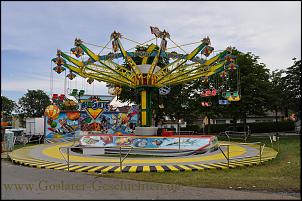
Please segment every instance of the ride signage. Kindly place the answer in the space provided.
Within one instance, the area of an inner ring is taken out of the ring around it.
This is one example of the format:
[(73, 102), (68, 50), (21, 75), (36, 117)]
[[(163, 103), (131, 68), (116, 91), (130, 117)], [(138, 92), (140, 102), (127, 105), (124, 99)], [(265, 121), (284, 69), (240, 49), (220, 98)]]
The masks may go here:
[(79, 100), (80, 104), (80, 108), (83, 112), (84, 109), (94, 120), (98, 118), (104, 111), (109, 111), (110, 109), (110, 105), (109, 105), (115, 96), (96, 95), (91, 96), (87, 95), (81, 96), (81, 99)]

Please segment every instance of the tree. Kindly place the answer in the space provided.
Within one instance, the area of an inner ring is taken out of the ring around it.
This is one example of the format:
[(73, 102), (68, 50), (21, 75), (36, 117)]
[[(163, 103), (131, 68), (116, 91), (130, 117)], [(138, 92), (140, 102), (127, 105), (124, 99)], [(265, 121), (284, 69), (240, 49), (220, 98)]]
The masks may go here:
[(250, 52), (244, 53), (237, 51), (233, 52), (237, 57), (237, 63), (239, 67), (240, 71), (240, 89), (241, 99), (239, 102), (235, 103), (232, 102), (226, 111), (232, 115), (234, 120), (239, 118), (243, 120), (245, 126), (247, 115), (263, 115), (266, 110), (267, 112), (267, 106), (269, 103), (269, 69), (267, 69), (265, 64), (257, 62), (261, 58), (255, 55)]
[(286, 76), (282, 78), (283, 80), (284, 92), (284, 97), (286, 101), (284, 104), (285, 114), (288, 115), (288, 110), (292, 111), (293, 112), (297, 112), (299, 111), (299, 107), (301, 103), (300, 83), (301, 79), (301, 60), (297, 60), (299, 61), (294, 61), (294, 64), (290, 67), (287, 68), (285, 72)]
[[(218, 98), (217, 96), (213, 97), (202, 97), (201, 95), (201, 91), (210, 88), (210, 83), (215, 80), (216, 80), (217, 76), (213, 75), (212, 76), (208, 78), (209, 82), (205, 82), (203, 78), (192, 81), (186, 84), (188, 87), (187, 92), (184, 98), (188, 101), (187, 102), (188, 107), (184, 111), (184, 118), (188, 124), (194, 124), (199, 117), (204, 116), (202, 117), (207, 117), (209, 121), (208, 121), (210, 125), (210, 121), (212, 118), (220, 116), (223, 108), (218, 103)], [(201, 106), (202, 102), (207, 102), (212, 106), (206, 107)], [(207, 130), (208, 134), (211, 131)]]
[(275, 113), (276, 123), (278, 120), (278, 111), (282, 111), (283, 107), (284, 109), (284, 104), (286, 101), (284, 90), (284, 79), (282, 79), (282, 75), (284, 72), (284, 70), (274, 70), (270, 75), (270, 91), (269, 95), (270, 95), (269, 99), (270, 105), (269, 103), (268, 108), (276, 112)]
[[(205, 99), (201, 98), (199, 94), (195, 93), (194, 99), (195, 103), (190, 104), (191, 108), (191, 111), (196, 111), (199, 115), (206, 116), (210, 119), (216, 117), (228, 117), (233, 119), (234, 125), (238, 119), (242, 119), (245, 124), (246, 122), (247, 115), (260, 115), (264, 113), (267, 109), (269, 101), (269, 91), (270, 87), (269, 82), (269, 69), (266, 68), (265, 64), (257, 62), (260, 58), (250, 52), (246, 53), (243, 53), (235, 49), (232, 54), (237, 57), (236, 62), (239, 68), (238, 80), (234, 79), (230, 86), (235, 92), (237, 88), (236, 84), (239, 84), (239, 93), (241, 97), (241, 100), (237, 102), (233, 102), (229, 105), (218, 105), (218, 96), (208, 98), (207, 100), (213, 104), (209, 107), (201, 107), (200, 104), (201, 101), (205, 101)], [(194, 93), (194, 91), (200, 91), (200, 87), (202, 83), (200, 79), (194, 81), (193, 87), (191, 88), (191, 92)], [(215, 80), (215, 75), (212, 75), (213, 79)], [(237, 75), (233, 76), (237, 78)]]
[(20, 98), (18, 103), (19, 105), (19, 109), (20, 113), (24, 115), (24, 117), (40, 117), (44, 115), (44, 111), (47, 106), (51, 104), (51, 102), (49, 98), (45, 92), (41, 90), (28, 90), (28, 91), (24, 96)]
[(1, 96), (1, 111), (3, 114), (3, 118), (6, 122), (7, 121), (11, 120), (12, 114), (13, 111), (17, 108), (17, 104), (12, 100), (4, 96)]

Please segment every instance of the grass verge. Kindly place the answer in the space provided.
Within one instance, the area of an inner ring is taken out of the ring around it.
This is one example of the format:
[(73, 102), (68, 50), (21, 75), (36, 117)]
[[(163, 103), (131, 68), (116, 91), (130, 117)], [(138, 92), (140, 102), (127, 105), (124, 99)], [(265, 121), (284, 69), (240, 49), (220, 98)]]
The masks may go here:
[[(259, 166), (244, 167), (232, 169), (222, 170), (192, 171), (194, 172), (168, 172), (158, 173), (154, 172), (146, 173), (114, 173), (99, 175), (103, 177), (110, 177), (126, 179), (172, 184), (176, 184), (188, 186), (214, 188), (250, 190), (261, 190), (287, 192), (300, 192), (301, 180), (300, 182), (301, 173), (300, 175), (301, 167), (300, 144), (300, 136), (280, 136), (280, 141), (279, 152), (276, 158)], [(254, 137), (248, 140), (248, 142), (253, 142), (260, 141), (266, 144), (266, 146), (271, 146), (271, 143), (268, 137), (264, 138), (258, 138)], [(277, 144), (274, 144), (274, 148), (277, 148)]]

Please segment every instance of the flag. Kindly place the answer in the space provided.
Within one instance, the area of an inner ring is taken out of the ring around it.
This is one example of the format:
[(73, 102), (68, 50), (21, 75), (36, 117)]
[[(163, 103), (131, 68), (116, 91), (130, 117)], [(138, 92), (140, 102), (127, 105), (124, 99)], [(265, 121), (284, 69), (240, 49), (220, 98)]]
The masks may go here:
[(159, 35), (161, 31), (160, 32), (159, 28), (150, 26), (151, 32), (151, 34), (153, 34), (157, 37), (159, 37)]

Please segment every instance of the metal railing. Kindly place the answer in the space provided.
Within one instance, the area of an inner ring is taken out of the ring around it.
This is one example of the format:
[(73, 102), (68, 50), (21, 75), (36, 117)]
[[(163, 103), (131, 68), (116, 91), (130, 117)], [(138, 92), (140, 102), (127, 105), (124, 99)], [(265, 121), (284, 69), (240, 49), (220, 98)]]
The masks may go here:
[[(232, 144), (219, 144), (218, 149), (219, 147), (219, 149), (222, 153), (225, 158), (226, 158), (228, 163), (228, 167), (230, 167), (230, 146), (232, 146)], [(237, 143), (235, 144), (240, 144), (244, 145), (249, 144), (255, 144), (255, 145), (259, 144), (259, 161), (261, 165), (262, 161), (262, 156), (265, 145), (264, 143), (260, 142), (256, 142), (252, 143)], [(225, 152), (221, 149), (221, 146), (226, 146), (227, 148), (227, 153), (223, 153)], [(248, 157), (247, 156), (245, 157), (236, 157), (236, 159), (244, 158)]]
[[(220, 132), (220, 136), (221, 134), (225, 134), (230, 142), (231, 137), (233, 139), (243, 139), (245, 143), (247, 139), (250, 135), (250, 132), (249, 131), (245, 132), (231, 131), (225, 131), (221, 133)], [(241, 138), (236, 138), (232, 136), (237, 136)]]
[[(68, 147), (59, 147), (59, 151), (63, 158), (67, 164), (68, 172), (70, 169), (70, 163), (119, 163), (120, 169), (120, 173), (122, 173), (122, 166), (123, 162), (127, 157), (129, 154), (133, 149), (133, 147), (125, 146), (106, 146), (89, 147), (90, 148), (119, 148), (119, 161), (99, 161), (95, 162), (97, 161), (70, 161), (70, 150), (73, 149), (82, 149), (86, 147), (80, 147), (70, 146)], [(125, 147), (129, 149), (126, 155), (122, 158), (122, 148), (124, 148)], [(65, 148), (66, 149), (67, 159), (64, 157), (64, 153), (61, 150)]]
[(226, 135), (229, 141), (230, 141), (231, 137), (233, 139), (243, 139), (245, 143), (247, 140), (247, 138), (251, 136), (251, 131), (249, 127), (250, 126), (246, 126), (246, 128), (247, 130), (244, 129), (244, 131), (237, 131), (236, 126), (235, 129), (236, 130), (228, 130), (229, 128), (235, 128), (232, 126), (230, 127), (228, 127), (226, 131), (220, 132), (219, 135)]
[(271, 145), (274, 150), (274, 142), (277, 142), (277, 151), (280, 152), (280, 140), (279, 136), (273, 135), (271, 136), (270, 134), (269, 138), (271, 143)]

